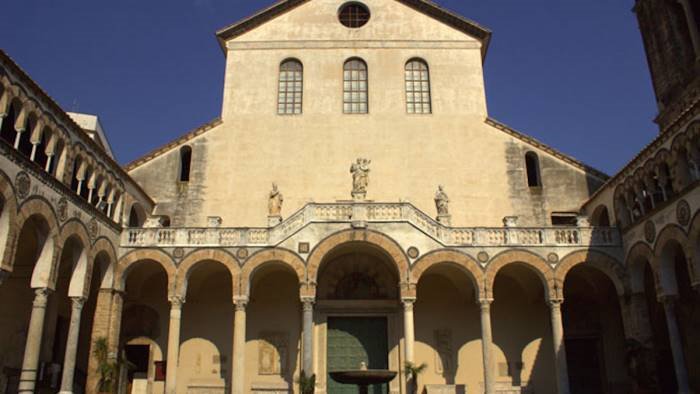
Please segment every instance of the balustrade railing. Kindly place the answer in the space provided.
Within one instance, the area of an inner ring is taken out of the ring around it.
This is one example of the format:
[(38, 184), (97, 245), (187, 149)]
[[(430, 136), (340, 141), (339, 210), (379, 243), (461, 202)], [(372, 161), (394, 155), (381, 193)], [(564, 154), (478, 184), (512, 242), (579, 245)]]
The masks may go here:
[(351, 203), (323, 204), (313, 203), (306, 206), (276, 226), (267, 228), (132, 228), (125, 230), (122, 237), (122, 247), (203, 247), (269, 246), (279, 244), (309, 224), (318, 223), (348, 223), (359, 222), (380, 223), (385, 222), (408, 223), (445, 246), (486, 247), (513, 246), (621, 246), (620, 234), (616, 228), (600, 227), (503, 227), (494, 228), (480, 227), (469, 228), (444, 226), (409, 203)]

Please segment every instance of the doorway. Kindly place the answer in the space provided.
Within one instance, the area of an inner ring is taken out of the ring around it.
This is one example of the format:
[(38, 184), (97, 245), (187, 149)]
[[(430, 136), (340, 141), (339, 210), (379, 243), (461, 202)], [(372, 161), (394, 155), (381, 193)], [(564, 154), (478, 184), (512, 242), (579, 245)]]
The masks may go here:
[[(388, 344), (387, 317), (328, 317), (327, 362), (327, 371), (351, 370), (358, 369), (361, 362), (365, 362), (368, 369), (388, 369)], [(329, 374), (327, 378), (327, 394), (355, 394), (357, 390), (356, 386), (339, 384), (332, 379)], [(382, 385), (375, 385), (369, 388), (369, 394), (385, 394), (389, 391), (386, 383)]]

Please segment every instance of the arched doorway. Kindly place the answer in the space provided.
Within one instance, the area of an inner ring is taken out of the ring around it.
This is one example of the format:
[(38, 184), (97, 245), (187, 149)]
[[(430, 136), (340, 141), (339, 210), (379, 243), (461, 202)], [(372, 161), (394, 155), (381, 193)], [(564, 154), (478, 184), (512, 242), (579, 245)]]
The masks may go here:
[(500, 269), (495, 278), (493, 289), (494, 301), (492, 307), (492, 318), (497, 390), (505, 390), (542, 393), (556, 393), (556, 375), (551, 372), (555, 370), (550, 319), (550, 312), (545, 301), (545, 293), (542, 279), (532, 267), (523, 263), (511, 263)]
[(149, 344), (135, 343), (131, 341), (137, 338), (146, 338), (154, 342), (159, 349), (167, 349), (168, 338), (170, 306), (168, 302), (168, 276), (163, 266), (158, 261), (144, 260), (135, 263), (131, 266), (126, 274), (124, 286), (125, 291), (121, 327), (121, 347), (127, 360), (136, 367), (129, 370), (127, 376), (120, 381), (120, 387), (126, 387), (155, 394), (164, 392), (167, 368), (162, 358), (158, 361), (151, 352), (153, 347)]
[(422, 386), (429, 384), (434, 385), (456, 385), (458, 392), (478, 391), (483, 385), (483, 368), (480, 319), (479, 310), (474, 282), (469, 275), (452, 263), (444, 262), (432, 266), (422, 274), (418, 282), (415, 309), (415, 363), (419, 365), (424, 363), (428, 368), (420, 375), (418, 392), (422, 392)]
[(301, 304), (299, 296), (299, 282), (297, 274), (291, 267), (282, 262), (270, 261), (259, 266), (252, 272), (250, 280), (250, 297), (247, 309), (246, 344), (246, 358), (248, 359), (246, 371), (246, 388), (251, 388), (252, 392), (266, 391), (291, 392), (295, 386), (295, 376), (299, 376), (300, 364), (299, 353), (301, 334)]
[(564, 285), (564, 302), (562, 309), (570, 387), (572, 394), (588, 394), (617, 393), (629, 391), (628, 384), (627, 367), (625, 357), (625, 340), (621, 316), (621, 312), (616, 289), (612, 281), (602, 272), (589, 266), (579, 265), (568, 271)]
[[(327, 372), (338, 370), (358, 369), (362, 361), (371, 369), (390, 369), (398, 371), (400, 367), (399, 356), (399, 342), (401, 335), (401, 311), (398, 300), (399, 296), (398, 288), (399, 274), (390, 257), (379, 248), (358, 242), (353, 242), (339, 246), (327, 254), (323, 260), (319, 269), (317, 291), (317, 322), (325, 332), (325, 355), (322, 360), (327, 392), (341, 394), (356, 392), (357, 387), (348, 385), (342, 385), (332, 380)], [(369, 389), (372, 394), (387, 393), (390, 388), (385, 385), (377, 385)], [(389, 385), (392, 390), (399, 390), (399, 379), (394, 379)]]
[(217, 261), (207, 260), (195, 264), (188, 274), (186, 302), (183, 304), (181, 337), (177, 380), (178, 392), (191, 392), (208, 388), (213, 391), (218, 390), (230, 390), (230, 374), (232, 362), (233, 295), (231, 274), (226, 266)]

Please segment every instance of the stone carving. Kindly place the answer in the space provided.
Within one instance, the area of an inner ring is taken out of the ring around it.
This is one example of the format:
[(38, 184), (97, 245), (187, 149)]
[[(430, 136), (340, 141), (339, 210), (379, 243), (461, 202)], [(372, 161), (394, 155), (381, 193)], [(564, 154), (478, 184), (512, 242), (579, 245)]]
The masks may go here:
[(88, 226), (88, 230), (90, 237), (94, 239), (97, 237), (99, 229), (97, 221), (94, 217), (89, 221)]
[(67, 201), (65, 197), (61, 197), (57, 203), (57, 214), (60, 221), (64, 221), (67, 219), (68, 215), (68, 205)]
[(16, 175), (15, 182), (16, 192), (18, 199), (23, 199), (27, 197), (29, 193), (31, 185), (31, 181), (29, 176), (26, 172), (22, 171)]
[(652, 221), (647, 221), (644, 226), (644, 233), (646, 241), (651, 244), (654, 242), (656, 234), (656, 230), (655, 225)]
[(682, 200), (678, 202), (676, 209), (676, 215), (678, 223), (685, 227), (689, 223), (690, 219), (690, 207), (687, 201)]
[(356, 200), (363, 200), (365, 199), (369, 182), (369, 177), (371, 160), (363, 158), (358, 158), (351, 166), (350, 171), (353, 177), (353, 182), (352, 197)]
[(490, 257), (488, 253), (484, 251), (480, 251), (477, 255), (478, 262), (485, 263), (489, 260)]
[(413, 259), (417, 258), (420, 254), (420, 252), (418, 248), (414, 247), (409, 247), (409, 248), (407, 251), (408, 256)]
[(260, 334), (258, 365), (258, 370), (260, 375), (284, 375), (287, 369), (288, 345), (287, 334), (280, 332), (264, 332)]
[(452, 356), (452, 333), (450, 329), (439, 329), (434, 331), (435, 342), (436, 346), (436, 359), (435, 363), (436, 369), (436, 373), (442, 374), (451, 372), (453, 367)]
[(185, 252), (183, 248), (175, 248), (173, 251), (173, 257), (174, 257), (179, 260), (180, 258), (181, 260), (183, 256), (184, 257)]
[(438, 221), (441, 216), (445, 216), (449, 215), (449, 198), (445, 191), (443, 185), (439, 185), (434, 199), (437, 211), (438, 217)]
[(268, 215), (271, 217), (281, 217), (281, 213), (283, 201), (283, 196), (281, 192), (280, 192), (276, 183), (272, 183), (272, 189), (269, 194), (268, 207), (268, 211), (269, 211)]
[(552, 253), (554, 252), (547, 254), (547, 259), (549, 263), (554, 264), (558, 262), (559, 261), (559, 257), (557, 253)]
[(207, 226), (210, 228), (220, 228), (223, 222), (222, 218), (218, 216), (208, 216), (207, 219)]
[(518, 225), (518, 216), (507, 216), (503, 218), (503, 223), (505, 227), (517, 227)]
[(245, 259), (247, 258), (249, 254), (248, 249), (244, 248), (241, 248), (237, 250), (236, 254), (239, 259)]

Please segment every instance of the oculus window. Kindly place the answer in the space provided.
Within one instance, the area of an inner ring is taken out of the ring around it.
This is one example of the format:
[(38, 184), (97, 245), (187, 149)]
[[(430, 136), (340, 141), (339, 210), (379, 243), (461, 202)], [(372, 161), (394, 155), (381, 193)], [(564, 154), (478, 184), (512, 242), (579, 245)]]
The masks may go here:
[(358, 28), (363, 26), (370, 20), (370, 13), (368, 8), (362, 4), (354, 2), (350, 3), (346, 3), (341, 7), (338, 15), (340, 23), (349, 28)]

